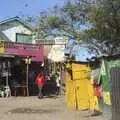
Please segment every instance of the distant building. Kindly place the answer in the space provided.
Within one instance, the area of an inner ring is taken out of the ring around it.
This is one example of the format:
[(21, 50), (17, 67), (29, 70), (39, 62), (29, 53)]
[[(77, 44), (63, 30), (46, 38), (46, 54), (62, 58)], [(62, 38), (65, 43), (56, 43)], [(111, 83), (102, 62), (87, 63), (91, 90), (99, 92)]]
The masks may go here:
[[(11, 94), (15, 96), (18, 95), (28, 95), (28, 94), (27, 90), (28, 90), (30, 94), (29, 95), (35, 95), (36, 93), (36, 87), (34, 83), (36, 76), (40, 71), (44, 71), (43, 70), (42, 64), (44, 60), (43, 45), (35, 44), (33, 43), (36, 43), (34, 38), (33, 31), (30, 25), (29, 25), (22, 20), (18, 17), (14, 17), (14, 18), (7, 19), (5, 20), (0, 22), (0, 86), (5, 86), (9, 86), (11, 90)], [(29, 64), (29, 69), (27, 70), (26, 68), (28, 65), (25, 64)], [(32, 74), (30, 73), (34, 73), (34, 75)], [(29, 75), (28, 76), (28, 77), (25, 76)], [(30, 62), (25, 62), (28, 61)], [(32, 77), (30, 76), (33, 75)]]
[(24, 43), (35, 43), (35, 41), (33, 39), (33, 31), (31, 27), (26, 23), (18, 17), (12, 17), (14, 18), (7, 19), (0, 22), (0, 40), (7, 41), (15, 42)]

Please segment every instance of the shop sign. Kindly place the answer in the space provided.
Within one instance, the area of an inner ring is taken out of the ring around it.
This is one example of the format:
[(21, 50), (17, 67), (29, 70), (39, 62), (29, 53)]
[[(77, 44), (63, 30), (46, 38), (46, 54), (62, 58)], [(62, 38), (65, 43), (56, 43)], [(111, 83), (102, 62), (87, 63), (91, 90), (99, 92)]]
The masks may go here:
[(4, 53), (4, 42), (2, 41), (0, 41), (0, 53)]
[(103, 95), (104, 103), (108, 105), (111, 105), (110, 92), (103, 92)]
[(33, 44), (29, 44), (17, 43), (9, 42), (5, 42), (5, 47), (4, 45), (5, 49), (5, 53), (14, 54), (15, 55), (27, 57), (27, 56), (31, 56), (32, 61), (39, 61), (37, 62), (42, 61), (43, 61), (43, 47), (38, 45)]

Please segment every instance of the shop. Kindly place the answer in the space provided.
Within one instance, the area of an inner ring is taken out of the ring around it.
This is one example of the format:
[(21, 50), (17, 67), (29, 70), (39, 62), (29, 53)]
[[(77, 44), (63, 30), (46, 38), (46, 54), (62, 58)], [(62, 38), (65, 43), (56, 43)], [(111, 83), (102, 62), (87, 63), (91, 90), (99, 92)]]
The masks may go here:
[[(120, 116), (119, 113), (120, 113), (119, 109), (120, 111), (119, 105), (120, 107), (120, 101), (119, 103), (120, 95), (120, 85), (119, 87), (120, 83), (120, 59), (119, 55), (107, 56), (103, 56), (105, 55), (101, 56), (95, 58), (93, 63), (94, 69), (92, 67), (92, 70), (99, 69), (99, 71), (97, 75), (97, 84), (102, 86), (102, 97), (100, 98), (98, 98), (99, 107), (102, 112), (103, 112), (103, 116), (108, 119), (119, 120)], [(97, 67), (96, 67), (96, 63), (100, 65)], [(99, 64), (98, 62), (99, 60)]]
[(120, 95), (120, 55), (118, 54), (111, 56), (103, 56), (98, 59), (101, 61), (101, 66), (100, 77), (99, 81), (102, 81), (103, 91), (103, 98), (104, 102), (103, 106), (105, 107), (101, 107), (104, 109), (102, 109), (104, 116), (110, 119), (112, 118), (114, 120), (119, 120), (120, 116), (120, 101), (119, 103)]
[(17, 43), (9, 42), (1, 42), (0, 51), (1, 55), (0, 56), (0, 79), (1, 91), (4, 91), (2, 90), (5, 86), (9, 86), (11, 94), (9, 95), (18, 96), (35, 95), (36, 95), (36, 91), (35, 78), (37, 74), (41, 71), (42, 71), (43, 54), (43, 50), (42, 45), (28, 44)]

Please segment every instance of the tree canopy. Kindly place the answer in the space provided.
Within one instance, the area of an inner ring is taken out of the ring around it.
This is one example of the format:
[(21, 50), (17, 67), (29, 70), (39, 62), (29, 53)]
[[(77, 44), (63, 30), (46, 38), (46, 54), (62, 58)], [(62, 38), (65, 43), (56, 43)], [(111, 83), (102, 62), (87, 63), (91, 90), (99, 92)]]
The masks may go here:
[(41, 12), (39, 19), (39, 24), (37, 24), (36, 30), (40, 36), (37, 37), (43, 37), (43, 35), (41, 35), (41, 32), (46, 34), (54, 34), (53, 30), (54, 32), (55, 30), (55, 33), (59, 31), (59, 33), (63, 35), (72, 37), (77, 40), (80, 40), (80, 32), (82, 28), (81, 29), (81, 25), (87, 23), (87, 14), (89, 10), (89, 8), (86, 9), (86, 4), (80, 4), (77, 0), (73, 2), (69, 1), (67, 1), (62, 7), (58, 7), (57, 4), (52, 10)]
[(109, 54), (117, 54), (120, 50), (120, 0), (104, 0), (98, 4), (96, 4), (92, 7), (90, 12), (89, 15), (89, 20), (91, 25), (92, 25), (91, 29), (87, 30), (84, 31), (84, 33), (83, 38), (87, 40), (91, 45), (90, 47), (100, 52), (100, 53)]
[(120, 50), (120, 4), (120, 0), (76, 0), (72, 1), (68, 0), (62, 7), (54, 6), (54, 8), (53, 9), (41, 12), (40, 16), (38, 17), (38, 21), (36, 25), (35, 31), (38, 39), (42, 39), (47, 35), (56, 35), (56, 33), (63, 34), (61, 35), (69, 36), (73, 38), (77, 41), (82, 41), (87, 43), (91, 51), (91, 52), (95, 52), (98, 54), (115, 54), (119, 52)]

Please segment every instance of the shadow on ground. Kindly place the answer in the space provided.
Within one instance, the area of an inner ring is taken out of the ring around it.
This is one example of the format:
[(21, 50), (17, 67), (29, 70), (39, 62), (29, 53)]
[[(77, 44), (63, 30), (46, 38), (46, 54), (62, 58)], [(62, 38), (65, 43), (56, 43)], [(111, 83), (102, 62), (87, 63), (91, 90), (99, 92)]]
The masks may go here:
[(37, 114), (50, 114), (55, 113), (61, 111), (57, 109), (38, 109), (24, 108), (18, 108), (8, 111), (13, 114), (27, 114), (25, 113), (30, 114), (32, 113)]
[(44, 98), (51, 98), (56, 99), (60, 97), (61, 96), (53, 95), (47, 95), (49, 96), (44, 96)]

